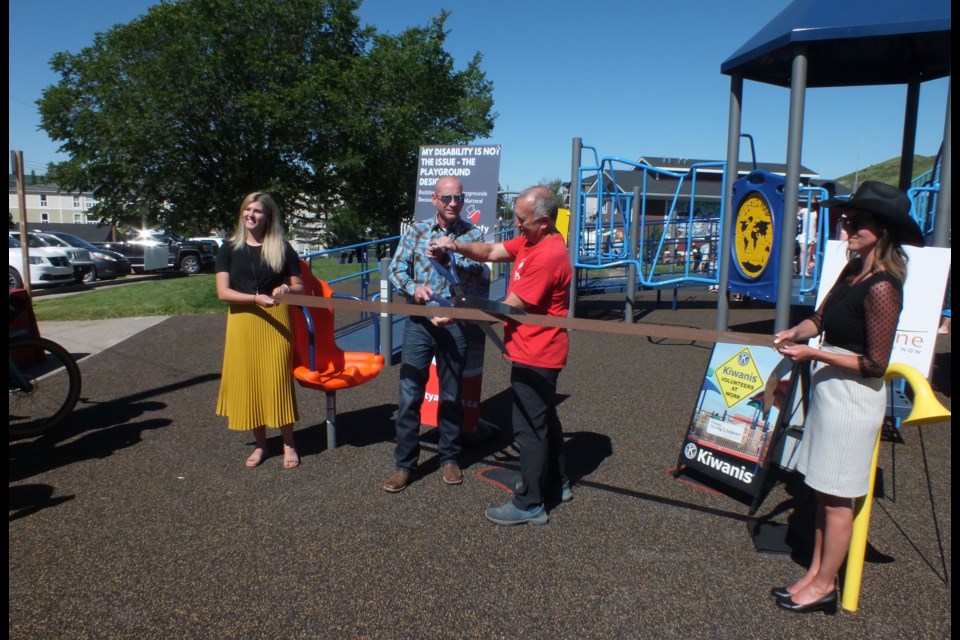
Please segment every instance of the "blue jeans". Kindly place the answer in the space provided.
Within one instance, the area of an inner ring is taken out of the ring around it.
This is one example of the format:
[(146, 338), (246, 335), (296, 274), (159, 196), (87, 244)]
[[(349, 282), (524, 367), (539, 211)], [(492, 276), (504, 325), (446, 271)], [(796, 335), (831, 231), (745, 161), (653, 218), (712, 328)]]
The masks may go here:
[(468, 349), (468, 340), (476, 338), (479, 327), (460, 322), (440, 327), (434, 326), (428, 318), (408, 317), (405, 322), (399, 386), (399, 404), (396, 425), (395, 463), (398, 469), (415, 470), (418, 464), (420, 449), (420, 410), (423, 402), (432, 359), (436, 358), (440, 392), (438, 415), (438, 424), (440, 432), (439, 449), (442, 464), (450, 462), (457, 463), (462, 447), (462, 429), (464, 413), (461, 397), (462, 383)]

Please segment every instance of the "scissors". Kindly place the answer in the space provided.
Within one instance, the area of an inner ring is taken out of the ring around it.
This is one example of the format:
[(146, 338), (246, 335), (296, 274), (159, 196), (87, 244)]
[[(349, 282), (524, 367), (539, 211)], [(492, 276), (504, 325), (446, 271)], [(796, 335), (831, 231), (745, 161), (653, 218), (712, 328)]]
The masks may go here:
[[(512, 314), (526, 315), (523, 310), (501, 302), (492, 301), (482, 297), (465, 293), (458, 275), (455, 261), (451, 259), (449, 268), (443, 266), (435, 258), (428, 258), (433, 267), (450, 283), (451, 290), (455, 296), (450, 300), (434, 293), (430, 299), (442, 306), (478, 309), (495, 315)], [(502, 341), (489, 323), (476, 322), (493, 344), (499, 349), (502, 354), (507, 355), (506, 349)]]

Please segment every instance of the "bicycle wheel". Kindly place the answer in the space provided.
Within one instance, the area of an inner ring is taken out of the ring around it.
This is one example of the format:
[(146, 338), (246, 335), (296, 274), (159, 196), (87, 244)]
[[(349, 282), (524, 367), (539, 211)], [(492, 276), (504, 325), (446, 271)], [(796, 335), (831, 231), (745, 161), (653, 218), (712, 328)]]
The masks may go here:
[(43, 338), (16, 338), (9, 342), (9, 424), (10, 434), (30, 436), (38, 434), (56, 426), (73, 410), (79, 398), (81, 390), (81, 375), (77, 363), (65, 349), (53, 341)]

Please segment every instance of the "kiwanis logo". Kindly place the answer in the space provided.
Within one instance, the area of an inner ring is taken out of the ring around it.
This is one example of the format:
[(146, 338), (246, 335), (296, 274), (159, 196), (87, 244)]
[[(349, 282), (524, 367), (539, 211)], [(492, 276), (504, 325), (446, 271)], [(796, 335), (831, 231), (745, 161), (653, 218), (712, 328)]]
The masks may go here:
[(686, 458), (691, 460), (695, 458), (697, 454), (697, 446), (693, 443), (687, 443), (684, 448), (684, 454)]
[(737, 357), (738, 364), (742, 367), (750, 363), (750, 355), (748, 351), (744, 351), (739, 353)]

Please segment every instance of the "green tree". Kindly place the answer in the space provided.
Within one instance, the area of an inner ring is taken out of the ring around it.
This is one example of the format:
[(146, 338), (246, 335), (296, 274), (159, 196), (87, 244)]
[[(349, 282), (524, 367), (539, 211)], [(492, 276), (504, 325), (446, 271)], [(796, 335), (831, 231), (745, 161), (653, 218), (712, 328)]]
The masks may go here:
[(442, 12), (426, 26), (410, 28), (396, 36), (374, 35), (366, 56), (357, 57), (350, 74), (353, 90), (344, 104), (344, 115), (351, 122), (342, 129), (341, 147), (345, 150), (336, 167), (337, 173), (352, 189), (344, 198), (343, 207), (361, 217), (362, 226), (394, 235), (399, 232), (401, 219), (412, 216), (419, 146), (464, 144), (491, 133), (494, 116), (491, 84), (480, 69), (481, 55), (477, 53), (462, 71), (455, 71), (452, 57), (443, 49), (448, 33), (444, 27), (448, 12)]
[(493, 118), (491, 88), (479, 68), (479, 55), (458, 73), (443, 48), (445, 13), (426, 26), (389, 37), (359, 24), (357, 0), (183, 0), (154, 6), (143, 17), (96, 36), (93, 44), (77, 53), (57, 53), (50, 62), (61, 81), (47, 89), (39, 102), (41, 125), (69, 156), (67, 161), (51, 165), (47, 177), (67, 190), (95, 189), (98, 201), (93, 213), (108, 221), (159, 224), (184, 232), (234, 227), (240, 200), (252, 190), (270, 191), (285, 213), (310, 212), (291, 225), (307, 234), (341, 210), (360, 219), (344, 226), (399, 229), (399, 219), (411, 213), (416, 154), (419, 145), (464, 143), (490, 133)]

